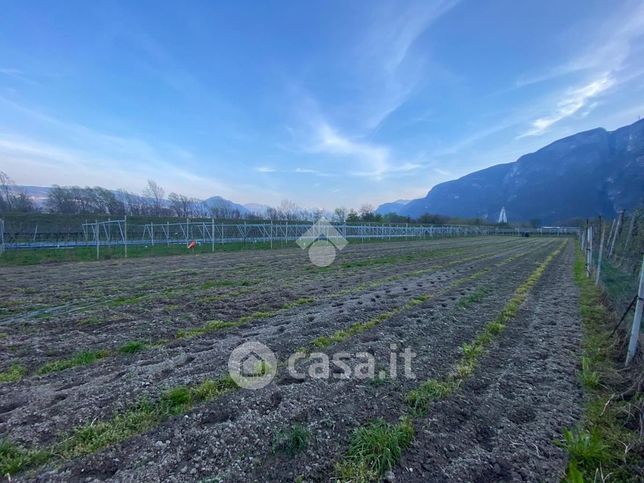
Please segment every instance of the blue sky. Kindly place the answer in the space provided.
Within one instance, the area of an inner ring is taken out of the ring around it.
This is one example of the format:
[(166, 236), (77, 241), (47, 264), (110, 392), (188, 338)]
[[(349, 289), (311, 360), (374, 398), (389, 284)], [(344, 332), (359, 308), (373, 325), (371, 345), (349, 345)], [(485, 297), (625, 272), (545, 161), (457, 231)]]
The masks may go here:
[(20, 184), (98, 185), (140, 192), (150, 177), (167, 190), (198, 197), (220, 195), (238, 202), (277, 204), (287, 198), (304, 207), (350, 207), (423, 196), (433, 185), (487, 166), (510, 161), (563, 136), (599, 126), (611, 129), (636, 121), (644, 112), (644, 3), (640, 1), (398, 1), (186, 2), (138, 1), (0, 1), (0, 168)]

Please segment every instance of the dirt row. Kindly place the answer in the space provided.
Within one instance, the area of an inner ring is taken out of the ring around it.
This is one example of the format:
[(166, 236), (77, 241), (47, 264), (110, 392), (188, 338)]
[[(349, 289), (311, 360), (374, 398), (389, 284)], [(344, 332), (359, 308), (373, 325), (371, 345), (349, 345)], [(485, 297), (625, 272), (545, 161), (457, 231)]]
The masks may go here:
[(556, 265), (540, 280), (515, 319), (483, 360), (472, 378), (452, 396), (431, 406), (428, 417), (421, 424), (412, 448), (404, 457), (396, 473), (396, 480), (425, 482), (462, 480), (471, 481), (562, 481), (567, 463), (567, 452), (555, 444), (564, 429), (573, 427), (581, 416), (583, 397), (578, 378), (580, 355), (581, 324), (578, 308), (578, 290), (573, 282), (571, 268), (574, 252), (570, 246)]
[[(401, 397), (416, 383), (398, 379), (379, 384), (340, 380), (295, 382), (287, 377), (279, 377), (269, 386), (259, 391), (239, 391), (166, 423), (151, 432), (91, 456), (78, 459), (52, 472), (40, 473), (43, 479), (64, 479), (84, 476), (181, 480), (214, 477), (230, 481), (278, 479), (301, 476), (322, 480), (332, 473), (334, 461), (343, 453), (350, 429), (375, 417), (396, 418), (404, 404)], [(321, 333), (327, 334), (357, 320), (364, 320), (416, 295), (437, 292), (436, 296), (410, 310), (400, 312), (373, 329), (338, 345), (332, 350), (369, 351), (386, 362), (391, 343), (410, 347), (418, 354), (415, 368), (421, 379), (443, 375), (460, 355), (459, 345), (472, 339), (478, 330), (498, 313), (515, 289), (553, 248), (553, 242), (543, 241), (522, 242), (511, 263), (503, 265), (503, 254), (496, 259), (475, 261), (435, 273), (428, 273), (412, 280), (405, 280), (360, 294), (348, 295), (341, 305), (301, 309), (292, 314), (275, 317), (270, 322), (229, 334), (218, 340), (207, 338), (188, 342), (175, 353), (168, 352), (157, 365), (139, 366), (133, 370), (154, 368), (148, 381), (157, 390), (159, 381), (184, 384), (220, 374), (230, 350), (249, 337), (267, 343), (281, 358)], [(270, 443), (276, 431), (295, 422), (304, 423), (313, 435), (310, 448), (294, 459), (270, 452)], [(484, 286), (489, 294), (474, 307), (461, 307), (458, 302)], [(448, 284), (459, 278), (466, 279), (475, 274), (479, 276), (463, 286)], [(112, 386), (128, 390), (127, 377), (122, 377)], [(95, 406), (106, 402), (92, 398), (91, 388), (87, 405)], [(27, 435), (14, 425), (13, 433), (24, 440)], [(109, 381), (99, 379), (99, 387), (109, 388)], [(443, 292), (430, 287), (446, 285), (447, 289)], [(139, 371), (134, 379), (142, 380)]]
[[(182, 292), (172, 299), (164, 293), (131, 303), (56, 315), (54, 320), (34, 319), (17, 323), (3, 329), (6, 335), (0, 342), (8, 350), (0, 355), (0, 364), (5, 368), (17, 363), (26, 366), (31, 372), (47, 362), (67, 357), (79, 350), (114, 349), (130, 341), (152, 343), (175, 338), (179, 330), (199, 327), (211, 320), (234, 321), (242, 317), (282, 308), (296, 301), (312, 303), (330, 296), (340, 296), (345, 292), (381, 280), (385, 282), (391, 278), (391, 264), (344, 269), (339, 272), (324, 271), (314, 276), (291, 273), (270, 283), (243, 285), (238, 284), (205, 294), (201, 292)], [(408, 274), (477, 256), (493, 255), (504, 249), (507, 239), (475, 251), (472, 247), (452, 255), (455, 250), (443, 251), (425, 248), (421, 253), (423, 258), (396, 264), (396, 276)], [(418, 247), (413, 245), (412, 250), (411, 256), (417, 253)], [(214, 280), (232, 281), (231, 277)]]
[[(364, 320), (406, 300), (458, 277), (465, 277), (490, 263), (485, 259), (454, 266), (448, 269), (427, 272), (419, 277), (405, 278), (361, 292), (346, 295), (346, 299), (325, 301), (314, 306), (296, 308), (265, 320), (254, 321), (241, 329), (211, 334), (191, 340), (179, 340), (164, 347), (127, 357), (105, 359), (91, 366), (76, 368), (61, 372), (24, 380), (16, 384), (0, 386), (1, 393), (7, 402), (0, 416), (0, 429), (9, 433), (14, 440), (36, 445), (51, 442), (71, 428), (95, 419), (105, 419), (115, 412), (131, 406), (135, 400), (145, 397), (155, 400), (164, 388), (194, 382), (225, 370), (227, 358), (234, 347), (246, 340), (255, 339), (265, 341), (272, 346), (288, 343), (284, 350), (292, 351), (322, 334), (327, 335), (356, 321)], [(551, 242), (518, 243), (520, 251), (543, 250)], [(497, 258), (501, 259), (509, 255), (498, 254)], [(517, 250), (513, 249), (507, 252), (514, 255)]]

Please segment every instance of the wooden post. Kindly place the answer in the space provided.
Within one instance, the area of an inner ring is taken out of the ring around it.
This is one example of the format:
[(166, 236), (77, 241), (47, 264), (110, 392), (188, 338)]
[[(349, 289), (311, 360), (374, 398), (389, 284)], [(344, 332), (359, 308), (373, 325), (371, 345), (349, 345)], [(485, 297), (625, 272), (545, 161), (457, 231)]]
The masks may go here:
[(595, 285), (598, 286), (599, 284), (601, 269), (602, 258), (603, 254), (604, 244), (605, 232), (604, 225), (600, 217), (601, 235), (600, 244), (598, 256), (598, 260), (595, 281)]
[(636, 307), (632, 326), (625, 366), (629, 366), (635, 355), (640, 334), (640, 329), (642, 316), (642, 312), (644, 309), (644, 255), (642, 258), (642, 263), (640, 271), (640, 276)]

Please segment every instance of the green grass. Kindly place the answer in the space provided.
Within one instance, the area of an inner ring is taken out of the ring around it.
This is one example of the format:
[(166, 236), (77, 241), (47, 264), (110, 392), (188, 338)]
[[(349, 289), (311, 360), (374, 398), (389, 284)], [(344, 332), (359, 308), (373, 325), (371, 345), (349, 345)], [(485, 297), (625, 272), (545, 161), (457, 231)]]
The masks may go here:
[(216, 320), (207, 322), (205, 325), (199, 327), (188, 329), (182, 329), (177, 332), (176, 337), (179, 338), (189, 338), (196, 337), (201, 335), (226, 329), (238, 326), (242, 324), (239, 322), (227, 322)]
[(11, 443), (5, 439), (0, 439), (0, 477), (4, 477), (18, 473), (23, 467), (34, 466), (45, 462), (51, 456), (45, 452), (28, 450)]
[(117, 349), (120, 354), (132, 354), (137, 352), (142, 351), (146, 348), (146, 343), (139, 341), (131, 341), (124, 344)]
[(166, 390), (156, 403), (143, 400), (131, 408), (104, 421), (96, 421), (76, 428), (60, 441), (43, 450), (31, 450), (19, 447), (7, 441), (0, 441), (0, 473), (13, 475), (25, 470), (36, 467), (50, 461), (70, 459), (92, 453), (150, 430), (170, 417), (187, 412), (196, 404), (214, 399), (238, 387), (228, 375), (218, 379), (208, 379), (195, 386), (180, 386)]
[(292, 456), (305, 450), (308, 446), (311, 435), (307, 428), (300, 424), (295, 424), (287, 428), (276, 432), (273, 438), (272, 448), (274, 452), (283, 452), (291, 456)]
[(623, 362), (624, 354), (615, 352), (618, 346), (610, 337), (613, 321), (607, 308), (603, 303), (603, 294), (594, 284), (594, 279), (586, 277), (583, 255), (578, 249), (573, 271), (574, 277), (580, 291), (580, 310), (583, 330), (581, 371), (580, 378), (585, 390), (587, 402), (583, 421), (576, 427), (564, 431), (561, 445), (568, 450), (569, 458), (567, 477), (568, 482), (601, 481), (601, 475), (610, 475), (610, 481), (636, 481), (644, 464), (639, 433), (639, 412), (644, 404), (644, 395), (636, 392), (629, 398), (619, 397), (620, 387), (627, 385), (626, 374), (619, 370)]
[(9, 369), (0, 373), (0, 383), (17, 382), (19, 381), (26, 375), (27, 371), (26, 367), (20, 364), (12, 364)]
[(480, 287), (472, 293), (467, 296), (460, 299), (457, 306), (461, 308), (467, 308), (475, 304), (480, 302), (489, 292), (486, 287)]
[(336, 469), (337, 475), (341, 481), (364, 482), (379, 480), (385, 473), (396, 465), (405, 449), (409, 448), (414, 436), (414, 429), (412, 423), (409, 419), (404, 419), (396, 424), (391, 424), (379, 418), (365, 426), (357, 428), (350, 437), (349, 448), (343, 460), (337, 464)]
[(425, 413), (431, 401), (443, 399), (453, 392), (458, 387), (454, 381), (442, 381), (431, 379), (421, 384), (418, 388), (409, 392), (406, 398), (407, 403), (416, 413)]
[(74, 354), (71, 358), (54, 361), (45, 364), (38, 369), (37, 373), (42, 375), (63, 370), (74, 367), (92, 364), (99, 360), (108, 356), (110, 351), (104, 350), (97, 350), (95, 351), (84, 351)]

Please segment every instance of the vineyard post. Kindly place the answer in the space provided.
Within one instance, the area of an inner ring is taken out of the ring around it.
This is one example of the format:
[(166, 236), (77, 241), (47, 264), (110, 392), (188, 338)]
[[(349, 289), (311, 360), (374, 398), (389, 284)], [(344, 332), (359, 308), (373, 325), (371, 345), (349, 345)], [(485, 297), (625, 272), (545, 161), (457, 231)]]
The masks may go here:
[(605, 230), (604, 225), (600, 217), (601, 236), (598, 257), (597, 269), (596, 272), (595, 285), (598, 286), (599, 284), (601, 268), (602, 259), (604, 246)]
[(588, 251), (588, 247), (590, 239), (589, 232), (589, 225), (588, 220), (587, 218), (585, 223), (584, 238), (584, 242), (583, 246), (585, 262), (585, 271), (587, 276), (589, 276), (589, 268)]
[(96, 259), (99, 260), (99, 229), (98, 222), (99, 221), (95, 220), (95, 231), (96, 251)]
[(633, 212), (631, 216), (631, 220), (628, 231), (624, 247), (624, 253), (628, 253), (627, 252), (630, 242), (632, 235), (633, 230), (636, 216), (636, 212)]
[(128, 256), (128, 248), (127, 229), (127, 215), (125, 215), (124, 220), (124, 253), (126, 259)]
[(215, 228), (214, 217), (212, 217), (211, 220), (211, 250), (214, 254), (215, 240), (215, 234), (214, 230)]
[(609, 253), (609, 257), (613, 256), (614, 249), (616, 241), (620, 227), (624, 214), (624, 210), (622, 210), (619, 215), (616, 222), (615, 232), (613, 236), (613, 239), (611, 244)]
[(644, 256), (643, 254), (640, 272), (639, 286), (635, 311), (631, 332), (626, 361), (625, 365), (628, 366), (631, 362), (635, 355), (640, 334), (640, 330), (642, 315), (644, 308)]
[(151, 237), (151, 244), (153, 248), (154, 246), (154, 224), (152, 221), (151, 225), (151, 229), (150, 231)]

